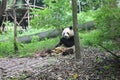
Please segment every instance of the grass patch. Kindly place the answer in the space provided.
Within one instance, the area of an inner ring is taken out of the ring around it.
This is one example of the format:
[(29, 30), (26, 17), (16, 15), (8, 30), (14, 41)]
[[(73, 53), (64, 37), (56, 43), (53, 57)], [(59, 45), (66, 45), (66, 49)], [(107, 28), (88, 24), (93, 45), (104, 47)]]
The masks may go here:
[[(45, 39), (41, 41), (37, 41), (39, 40), (38, 37), (39, 36), (33, 36), (32, 42), (28, 44), (18, 43), (19, 48), (19, 52), (18, 54), (14, 54), (14, 49), (13, 51), (14, 47), (13, 44), (13, 40), (10, 35), (9, 38), (11, 41), (5, 42), (1, 42), (0, 45), (0, 58), (3, 57), (9, 57), (13, 56), (24, 57), (33, 55), (36, 51), (39, 51), (52, 48), (59, 42), (59, 37), (50, 39)], [(81, 48), (82, 47), (86, 47), (90, 46), (94, 47), (98, 47), (98, 43), (102, 43), (102, 45), (111, 50), (113, 50), (117, 48), (115, 44), (112, 43), (112, 41), (101, 41), (100, 36), (100, 31), (98, 30), (93, 30), (89, 31), (79, 31), (80, 41)], [(6, 36), (8, 36), (7, 34)]]
[[(54, 47), (57, 43), (59, 39), (57, 36), (57, 38), (49, 39), (45, 39), (42, 41), (37, 41), (39, 40), (37, 36), (33, 36), (32, 41), (32, 42), (28, 44), (18, 43), (19, 52), (18, 54), (14, 54), (14, 50), (13, 39), (14, 34), (13, 33), (13, 26), (12, 25), (8, 25), (8, 26), (12, 26), (12, 27), (9, 28), (11, 29), (8, 29), (7, 33), (4, 33), (0, 35), (0, 41), (3, 41), (8, 39), (11, 41), (1, 42), (0, 43), (0, 58), (3, 57), (11, 57), (15, 56), (22, 57), (29, 56), (33, 55), (36, 50), (42, 50)], [(29, 35), (37, 33), (42, 32), (53, 29), (52, 27), (48, 28), (47, 29), (45, 28), (35, 29), (37, 28), (32, 29), (34, 28), (28, 28), (27, 31), (26, 30), (23, 34), (19, 34), (18, 32), (18, 37), (20, 36)]]
[(6, 57), (10, 55), (13, 55), (13, 43), (11, 42), (3, 42), (1, 43), (0, 44), (0, 57), (6, 56)]
[(87, 32), (89, 31), (85, 31), (81, 33), (79, 33), (80, 38), (81, 36), (80, 43), (81, 41), (81, 46), (96, 46), (98, 42), (99, 44), (100, 42), (99, 38), (98, 40), (100, 33), (100, 31), (98, 30), (93, 30), (91, 31)]
[(0, 43), (1, 47), (0, 45), (0, 57), (9, 57), (13, 56), (24, 57), (33, 55), (35, 51), (40, 50), (38, 51), (43, 50), (53, 48), (57, 43), (59, 39), (58, 36), (57, 38), (47, 39), (46, 39), (42, 41), (36, 41), (28, 44), (18, 43), (19, 49), (19, 53), (18, 54), (14, 54), (13, 45), (13, 43), (11, 42), (4, 42)]
[(99, 47), (99, 44), (103, 45), (105, 47), (110, 50), (119, 50), (119, 46), (112, 41), (110, 40), (104, 40), (103, 36), (102, 38), (101, 35), (101, 31), (96, 29), (96, 30), (87, 31), (83, 31), (79, 33), (80, 39), (80, 43), (82, 47), (86, 47), (90, 46), (100, 48), (102, 47)]

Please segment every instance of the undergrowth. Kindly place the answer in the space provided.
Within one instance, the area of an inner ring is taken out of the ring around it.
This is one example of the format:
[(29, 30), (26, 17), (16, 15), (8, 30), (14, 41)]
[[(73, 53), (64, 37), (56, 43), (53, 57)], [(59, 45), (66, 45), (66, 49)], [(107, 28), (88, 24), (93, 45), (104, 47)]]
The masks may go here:
[[(50, 39), (45, 39), (41, 41), (40, 42), (37, 36), (33, 36), (31, 43), (25, 44), (27, 43), (22, 44), (24, 43), (18, 43), (19, 48), (19, 52), (18, 54), (14, 54), (13, 46), (13, 42), (12, 40), (8, 42), (1, 42), (0, 45), (0, 57), (11, 57), (15, 56), (22, 57), (31, 56), (37, 51), (41, 51), (46, 49), (50, 49), (54, 47), (59, 41), (59, 37)], [(101, 44), (105, 47), (111, 50), (115, 50), (119, 48), (113, 43), (113, 42), (109, 40), (110, 41), (106, 41), (102, 42), (103, 41), (97, 38), (99, 38), (101, 33), (100, 30), (92, 30), (90, 31), (79, 31), (80, 43), (81, 47), (86, 47), (90, 46), (93, 47), (100, 48), (98, 44)]]
[(99, 30), (93, 30), (91, 31), (84, 31), (81, 33), (79, 33), (79, 35), (81, 39), (80, 41), (82, 46), (97, 46), (97, 43), (100, 43), (100, 40), (98, 38), (100, 34)]
[[(50, 39), (45, 39), (41, 41), (40, 42), (37, 36), (33, 36), (31, 43), (25, 44), (27, 43), (22, 44), (24, 43), (18, 43), (19, 48), (19, 52), (18, 54), (14, 54), (13, 46), (13, 42), (12, 40), (8, 42), (0, 42), (0, 57), (11, 57), (16, 56), (20, 57), (31, 56), (37, 51), (41, 51), (46, 49), (50, 49), (54, 47), (59, 41), (59, 37)], [(118, 45), (117, 47), (113, 42), (109, 40), (108, 41), (104, 41), (100, 40), (103, 38), (100, 39), (100, 34), (101, 34), (100, 30), (93, 30), (89, 31), (79, 31), (80, 43), (81, 47), (86, 47), (90, 46), (93, 47), (100, 48), (98, 44), (101, 44), (105, 47), (111, 50), (115, 50), (118, 49)]]
[(14, 54), (13, 46), (13, 42), (1, 42), (0, 45), (0, 57), (12, 57), (16, 56), (21, 57), (31, 56), (37, 51), (42, 51), (43, 50), (52, 48), (57, 44), (58, 38), (55, 38), (51, 39), (46, 39), (42, 41), (37, 41), (33, 40), (32, 42), (27, 44), (19, 43), (18, 42), (19, 50), (18, 54)]
[(80, 42), (81, 46), (86, 47), (87, 46), (88, 47), (89, 46), (98, 48), (102, 48), (98, 45), (100, 44), (110, 50), (119, 50), (119, 45), (116, 45), (113, 41), (109, 40), (102, 40), (104, 39), (101, 35), (102, 32), (98, 29), (89, 31), (84, 31), (80, 33), (79, 34), (80, 38)]

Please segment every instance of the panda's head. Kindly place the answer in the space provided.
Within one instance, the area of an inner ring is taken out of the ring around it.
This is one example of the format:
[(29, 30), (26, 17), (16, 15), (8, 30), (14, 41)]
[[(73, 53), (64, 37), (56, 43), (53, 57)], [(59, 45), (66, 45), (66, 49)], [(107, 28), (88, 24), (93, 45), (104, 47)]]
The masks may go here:
[(62, 33), (62, 37), (68, 39), (73, 36), (74, 36), (74, 33), (71, 25), (69, 28), (64, 28)]

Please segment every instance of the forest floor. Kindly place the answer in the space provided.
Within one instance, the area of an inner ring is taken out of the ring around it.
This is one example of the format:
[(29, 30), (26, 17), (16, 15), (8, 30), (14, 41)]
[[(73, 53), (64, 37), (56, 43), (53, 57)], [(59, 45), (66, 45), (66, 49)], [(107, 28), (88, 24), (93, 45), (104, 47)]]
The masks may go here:
[(81, 50), (81, 59), (78, 61), (75, 60), (74, 55), (63, 56), (59, 55), (53, 56), (52, 57), (50, 56), (44, 57), (36, 56), (25, 58), (6, 58), (0, 59), (0, 80), (120, 80), (120, 62), (114, 58), (107, 52), (102, 52), (99, 50), (95, 48), (85, 48)]

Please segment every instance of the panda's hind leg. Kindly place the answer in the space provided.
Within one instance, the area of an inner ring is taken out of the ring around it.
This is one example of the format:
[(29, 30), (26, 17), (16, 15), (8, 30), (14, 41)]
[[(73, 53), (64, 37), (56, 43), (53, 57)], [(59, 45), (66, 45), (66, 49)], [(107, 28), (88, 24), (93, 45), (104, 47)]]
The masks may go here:
[(63, 56), (70, 55), (70, 54), (74, 54), (74, 53), (73, 49), (68, 49), (62, 53)]
[(69, 48), (62, 53), (63, 56), (70, 55), (70, 54), (74, 54), (75, 50), (75, 46), (73, 46)]

